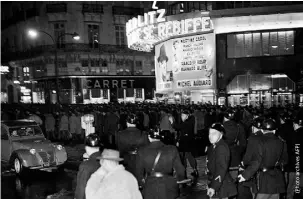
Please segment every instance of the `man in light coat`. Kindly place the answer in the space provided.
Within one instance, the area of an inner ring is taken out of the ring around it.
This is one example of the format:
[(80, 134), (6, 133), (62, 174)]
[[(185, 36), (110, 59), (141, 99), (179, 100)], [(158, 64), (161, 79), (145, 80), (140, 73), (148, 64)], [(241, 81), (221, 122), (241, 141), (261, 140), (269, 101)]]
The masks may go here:
[(119, 151), (108, 149), (104, 149), (101, 156), (96, 158), (100, 160), (101, 167), (94, 173), (91, 176), (87, 183), (85, 191), (86, 199), (142, 199), (142, 196), (139, 190), (138, 183), (136, 179), (130, 172), (126, 171), (123, 165), (119, 165), (119, 161), (124, 160), (118, 156), (120, 156)]

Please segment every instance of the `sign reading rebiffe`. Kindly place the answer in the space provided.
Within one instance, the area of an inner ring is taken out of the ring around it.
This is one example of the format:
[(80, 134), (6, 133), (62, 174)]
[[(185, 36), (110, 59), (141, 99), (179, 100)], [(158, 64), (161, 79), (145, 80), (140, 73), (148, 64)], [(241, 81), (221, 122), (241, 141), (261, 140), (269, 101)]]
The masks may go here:
[(149, 12), (144, 14), (144, 16), (139, 16), (135, 18), (130, 19), (126, 24), (126, 31), (128, 43), (128, 47), (135, 50), (142, 51), (150, 52), (154, 46), (156, 44), (175, 37), (184, 36), (195, 33), (199, 34), (200, 33), (213, 31), (213, 25), (208, 12), (195, 12), (176, 15), (169, 16), (165, 16), (166, 10), (164, 9), (160, 9), (158, 10)]

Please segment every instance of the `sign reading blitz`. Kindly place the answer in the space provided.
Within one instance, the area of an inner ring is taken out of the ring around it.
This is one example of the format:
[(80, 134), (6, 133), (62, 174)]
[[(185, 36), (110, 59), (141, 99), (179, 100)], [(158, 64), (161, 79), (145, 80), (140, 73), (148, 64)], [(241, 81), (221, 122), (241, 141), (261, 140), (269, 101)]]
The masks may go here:
[(207, 89), (214, 89), (216, 85), (215, 80), (216, 69), (215, 64), (215, 33), (209, 33), (207, 34), (203, 34), (169, 40), (160, 44), (155, 47), (155, 57), (156, 85), (157, 91), (175, 91)]

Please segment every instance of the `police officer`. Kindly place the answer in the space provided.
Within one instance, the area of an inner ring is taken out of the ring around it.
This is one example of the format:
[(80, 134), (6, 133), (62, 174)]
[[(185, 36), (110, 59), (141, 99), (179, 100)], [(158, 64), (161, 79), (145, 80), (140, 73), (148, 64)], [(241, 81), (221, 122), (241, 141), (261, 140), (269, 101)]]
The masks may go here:
[(75, 199), (85, 199), (85, 189), (87, 182), (92, 174), (100, 167), (100, 165), (96, 158), (101, 155), (102, 151), (103, 151), (104, 147), (101, 143), (99, 137), (95, 134), (91, 134), (86, 137), (86, 144), (85, 148), (86, 152), (83, 156), (84, 160), (85, 161), (80, 164), (79, 169), (77, 175), (77, 183), (75, 193)]
[[(182, 181), (185, 177), (185, 170), (181, 162), (180, 157), (178, 151), (176, 147), (172, 145), (166, 145), (159, 139), (163, 139), (164, 136), (159, 131), (159, 129), (149, 131), (149, 136), (150, 144), (138, 150), (137, 167), (137, 177), (139, 186), (143, 187), (142, 195), (144, 199), (174, 199), (178, 197), (179, 193), (179, 188), (176, 180)], [(174, 177), (174, 172), (176, 177)]]
[(231, 175), (234, 180), (237, 178), (239, 166), (240, 164), (246, 148), (247, 143), (245, 131), (243, 126), (235, 121), (235, 111), (231, 109), (230, 109), (225, 112), (223, 124), (226, 133), (224, 137), (225, 141), (228, 145), (230, 149), (231, 155), (231, 162), (230, 166), (229, 171)]
[(194, 149), (194, 137), (195, 119), (193, 115), (191, 115), (189, 110), (183, 109), (181, 113), (181, 118), (182, 122), (179, 124), (174, 123), (174, 122), (170, 117), (169, 119), (174, 129), (175, 129), (180, 132), (179, 138), (177, 142), (178, 148), (181, 155), (182, 162), (185, 167), (187, 166), (187, 161), (185, 160), (188, 160), (190, 164), (194, 171), (190, 174), (196, 178), (200, 175), (199, 174), (197, 168), (197, 163), (192, 153)]
[(209, 148), (207, 152), (207, 171), (208, 179), (209, 183), (207, 191), (207, 195), (211, 198), (220, 198), (222, 199), (234, 196), (238, 193), (236, 187), (228, 171), (230, 158), (230, 151), (228, 146), (222, 138), (225, 131), (223, 125), (219, 123), (214, 123), (209, 130), (209, 139), (211, 144), (212, 144)]
[(143, 131), (140, 130), (136, 127), (138, 123), (138, 119), (136, 115), (134, 114), (128, 114), (126, 124), (127, 128), (125, 130), (121, 131), (116, 134), (116, 144), (122, 158), (124, 158), (124, 162), (123, 162), (126, 169), (134, 175), (135, 175), (136, 165), (136, 157), (138, 148), (142, 147), (148, 144), (149, 141), (148, 138), (147, 132)]
[(293, 125), (291, 119), (291, 115), (287, 114), (289, 113), (285, 113), (281, 115), (280, 116), (280, 125), (278, 129), (277, 128), (277, 132), (276, 135), (281, 138), (287, 142), (288, 140), (288, 136), (287, 136), (289, 133), (294, 131), (293, 129)]
[[(253, 120), (252, 125), (252, 134), (249, 136), (248, 141), (247, 148), (239, 171), (245, 179), (250, 179), (242, 183), (238, 184), (238, 194), (237, 199), (249, 199), (253, 198), (252, 192), (252, 188), (255, 183), (255, 179), (251, 177), (255, 174), (259, 167), (256, 161), (255, 157), (256, 157), (260, 156), (262, 148), (260, 138), (263, 135), (262, 130), (262, 126), (264, 119), (263, 117), (258, 117)], [(243, 170), (248, 167), (251, 168), (246, 170), (242, 173)]]
[(258, 148), (258, 154), (255, 158), (254, 166), (250, 166), (245, 169), (243, 173), (238, 176), (240, 182), (246, 181), (256, 174), (256, 185), (257, 190), (253, 190), (254, 193), (256, 193), (256, 199), (270, 198), (274, 199), (278, 199), (280, 193), (285, 193), (285, 182), (282, 171), (282, 167), (287, 161), (287, 149), (286, 145), (283, 140), (279, 139), (275, 134), (276, 128), (276, 123), (271, 119), (265, 119), (262, 124), (263, 133), (264, 135), (260, 137), (261, 144)]

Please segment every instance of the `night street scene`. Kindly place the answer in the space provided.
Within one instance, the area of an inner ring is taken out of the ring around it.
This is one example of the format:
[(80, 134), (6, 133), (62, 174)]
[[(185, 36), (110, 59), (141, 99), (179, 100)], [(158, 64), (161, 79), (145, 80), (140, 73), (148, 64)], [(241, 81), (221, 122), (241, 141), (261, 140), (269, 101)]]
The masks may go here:
[(25, 1), (1, 1), (1, 198), (8, 199), (303, 199), (303, 2), (297, 1)]

